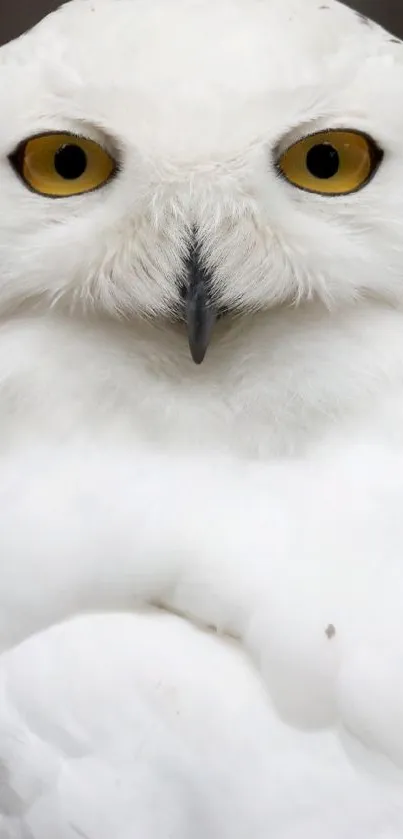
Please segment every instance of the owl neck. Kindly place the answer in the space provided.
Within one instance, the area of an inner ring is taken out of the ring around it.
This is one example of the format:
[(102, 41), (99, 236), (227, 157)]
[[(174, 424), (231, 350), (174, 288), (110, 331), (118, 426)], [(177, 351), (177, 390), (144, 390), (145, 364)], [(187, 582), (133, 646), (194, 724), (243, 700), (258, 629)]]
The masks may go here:
[(204, 363), (198, 367), (191, 361), (182, 327), (136, 321), (123, 323), (94, 317), (86, 320), (61, 313), (22, 312), (0, 323), (0, 403), (2, 407), (3, 439), (8, 446), (11, 440), (44, 435), (66, 440), (77, 435), (112, 439), (145, 440), (165, 448), (200, 449), (231, 452), (241, 457), (267, 457), (300, 454), (332, 434), (362, 434), (365, 429), (390, 429), (389, 433), (400, 433), (403, 418), (399, 416), (403, 379), (403, 312), (379, 303), (365, 303), (332, 313), (312, 304), (219, 323)]

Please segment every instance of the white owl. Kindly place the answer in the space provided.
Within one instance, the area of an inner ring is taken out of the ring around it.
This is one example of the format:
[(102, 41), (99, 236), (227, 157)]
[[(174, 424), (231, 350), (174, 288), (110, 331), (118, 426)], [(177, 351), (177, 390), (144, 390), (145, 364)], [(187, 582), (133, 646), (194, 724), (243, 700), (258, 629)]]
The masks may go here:
[(0, 52), (0, 416), (0, 838), (11, 839), (401, 839), (403, 832), (403, 144), (403, 45), (379, 28), (332, 0), (74, 0)]

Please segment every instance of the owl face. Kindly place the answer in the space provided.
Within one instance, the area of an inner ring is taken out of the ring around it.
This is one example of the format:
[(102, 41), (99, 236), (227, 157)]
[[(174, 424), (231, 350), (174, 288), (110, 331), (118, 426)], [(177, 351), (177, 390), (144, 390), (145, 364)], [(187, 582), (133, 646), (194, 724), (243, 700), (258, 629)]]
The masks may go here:
[(215, 316), (248, 313), (316, 298), (329, 307), (349, 304), (365, 295), (403, 301), (403, 109), (403, 46), (379, 28), (333, 2), (315, 0), (73, 0), (26, 35), (0, 51), (0, 266), (0, 306), (35, 305), (87, 308), (114, 316), (186, 320), (194, 360), (203, 359)]

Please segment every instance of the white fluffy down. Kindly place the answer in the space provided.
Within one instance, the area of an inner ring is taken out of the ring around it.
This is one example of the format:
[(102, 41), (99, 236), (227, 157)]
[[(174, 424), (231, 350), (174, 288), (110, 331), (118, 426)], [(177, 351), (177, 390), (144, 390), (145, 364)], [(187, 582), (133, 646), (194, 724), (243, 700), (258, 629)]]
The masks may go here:
[[(148, 839), (167, 838), (169, 818), (173, 837), (197, 836), (190, 824), (200, 825), (200, 836), (265, 836), (269, 827), (288, 839), (369, 837), (399, 839), (403, 824), (403, 652), (402, 617), (403, 577), (401, 568), (403, 461), (390, 446), (334, 447), (334, 458), (319, 451), (315, 457), (276, 464), (237, 464), (216, 455), (214, 466), (191, 456), (171, 458), (144, 449), (132, 457), (116, 446), (101, 453), (88, 442), (81, 450), (77, 443), (56, 460), (54, 449), (4, 457), (0, 502), (8, 525), (1, 534), (1, 556), (8, 557), (1, 594), (1, 637), (9, 643), (72, 612), (133, 607), (144, 602), (161, 602), (166, 608), (240, 638), (260, 669), (273, 706), (261, 694), (255, 701), (255, 676), (241, 658), (231, 676), (231, 652), (217, 638), (199, 636), (183, 622), (167, 624), (137, 617), (87, 617), (73, 626), (39, 635), (1, 658), (9, 691), (2, 704), (4, 787), (6, 838), (21, 837), (32, 819), (32, 837), (74, 836), (75, 819), (86, 837), (100, 839), (107, 830), (125, 839), (135, 827)], [(156, 683), (167, 674), (178, 702), (188, 704), (189, 724), (178, 743), (151, 717), (148, 701), (142, 704), (127, 679), (148, 680), (150, 667)], [(220, 732), (212, 738), (213, 754), (206, 757), (192, 737), (207, 741), (211, 717)], [(239, 698), (243, 717), (225, 738), (221, 729)], [(173, 807), (156, 812), (147, 804), (160, 790)], [(77, 727), (84, 752), (74, 754)], [(139, 736), (146, 751), (132, 753)], [(148, 647), (159, 644), (159, 657)]]
[[(335, 2), (310, 0), (74, 0), (0, 54), (0, 839), (401, 839), (403, 832), (403, 281), (403, 46)], [(338, 199), (300, 192), (279, 177), (272, 160), (291, 139), (333, 126), (368, 132), (385, 153), (375, 178), (363, 190)], [(27, 190), (7, 160), (18, 144), (36, 132), (75, 131), (103, 143), (121, 161), (121, 172), (102, 190), (60, 201)], [(197, 228), (201, 255), (213, 272), (216, 301), (230, 311), (216, 327), (205, 363), (198, 368), (190, 361), (183, 324), (171, 320), (180, 299), (179, 281), (190, 234)], [(149, 605), (178, 615), (136, 613)]]
[(4, 654), (0, 672), (0, 749), (7, 766), (0, 789), (0, 835), (15, 839), (112, 839), (267, 839), (268, 829), (281, 839), (349, 839), (353, 837), (400, 839), (403, 814), (401, 784), (395, 779), (382, 781), (361, 771), (360, 754), (353, 750), (356, 767), (347, 751), (353, 747), (345, 731), (342, 743), (336, 730), (305, 733), (282, 724), (268, 701), (261, 683), (243, 654), (228, 642), (200, 632), (179, 618), (158, 614), (83, 617), (35, 637), (10, 654)]

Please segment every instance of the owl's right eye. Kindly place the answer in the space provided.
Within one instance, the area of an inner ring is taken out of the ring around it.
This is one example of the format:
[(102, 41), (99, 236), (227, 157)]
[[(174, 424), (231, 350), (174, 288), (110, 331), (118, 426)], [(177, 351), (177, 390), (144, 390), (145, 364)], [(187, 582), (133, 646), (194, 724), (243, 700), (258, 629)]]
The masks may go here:
[(356, 192), (365, 186), (376, 172), (383, 156), (383, 152), (369, 136), (357, 131), (349, 130), (328, 129), (305, 137), (295, 143), (284, 152), (277, 163), (280, 173), (290, 184), (304, 191), (327, 196), (341, 196)]
[(41, 195), (51, 197), (71, 197), (92, 191), (106, 184), (116, 172), (117, 165), (114, 159), (95, 141), (68, 133), (57, 132), (37, 135), (23, 142), (9, 160), (28, 188)]

